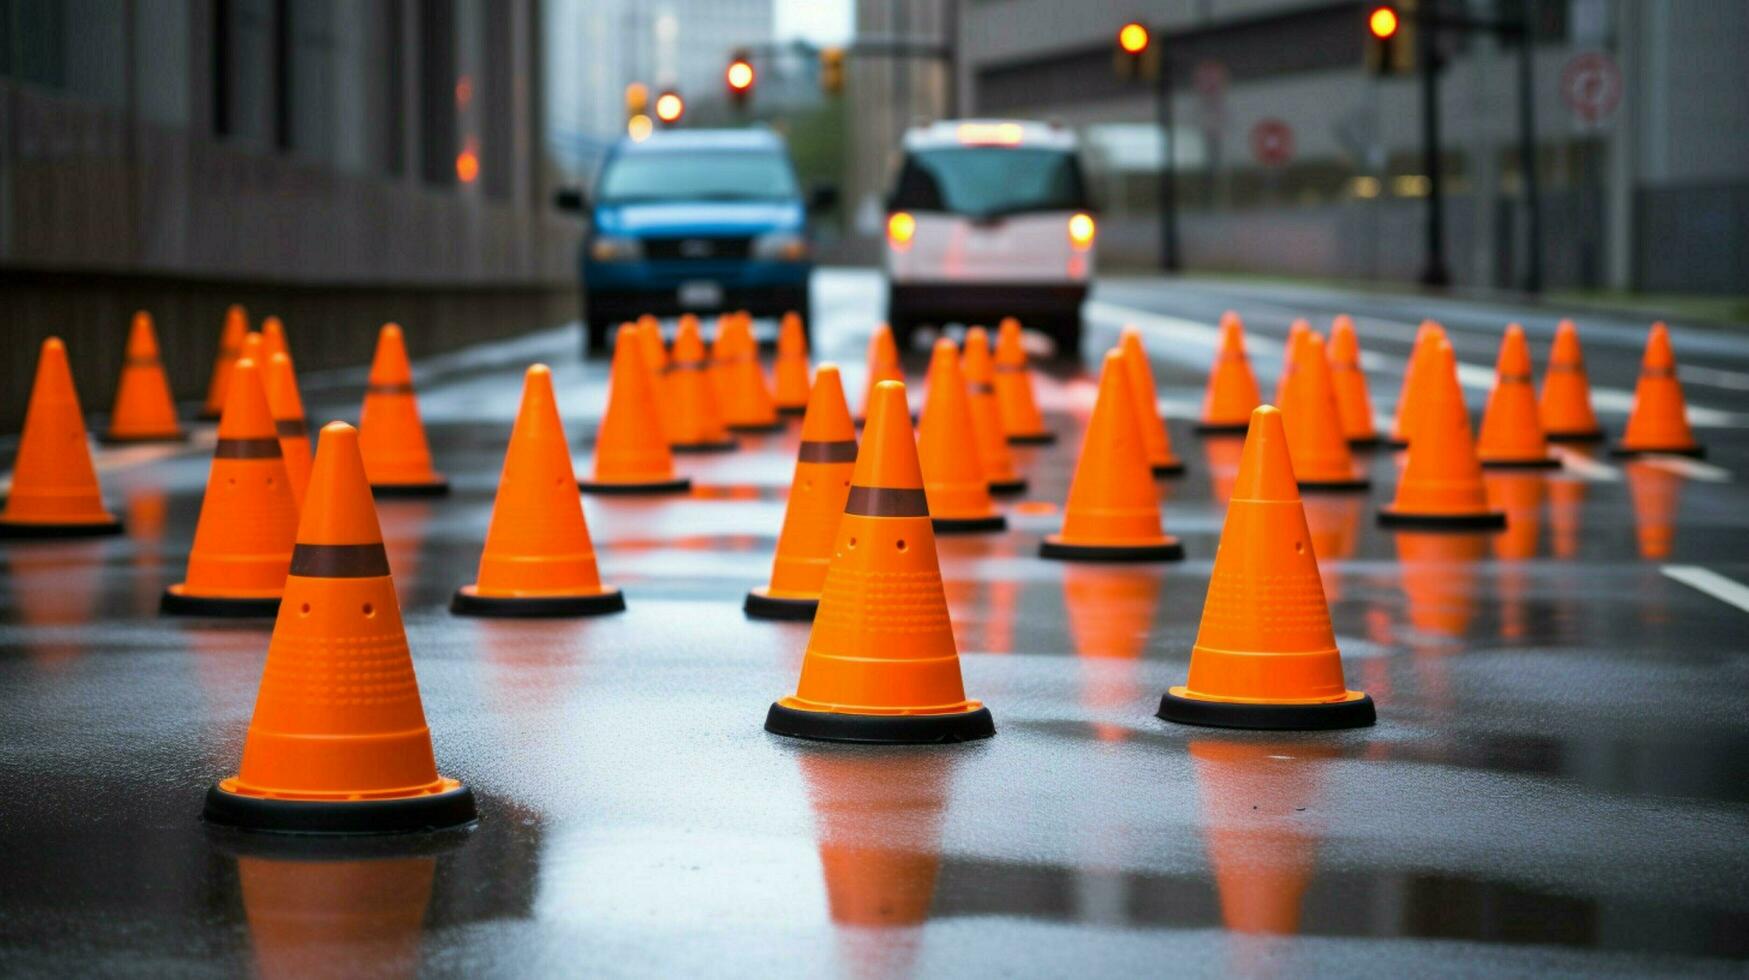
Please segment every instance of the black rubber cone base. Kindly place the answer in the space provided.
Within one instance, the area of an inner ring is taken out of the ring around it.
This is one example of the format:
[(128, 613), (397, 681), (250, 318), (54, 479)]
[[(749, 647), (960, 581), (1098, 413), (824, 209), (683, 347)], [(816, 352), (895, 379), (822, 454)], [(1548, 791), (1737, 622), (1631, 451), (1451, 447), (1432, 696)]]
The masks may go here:
[(1193, 424), (1193, 431), (1199, 434), (1208, 435), (1243, 435), (1249, 430), (1249, 419), (1244, 421), (1219, 423), (1199, 422)]
[(273, 618), (277, 615), (281, 602), (279, 597), (265, 598), (252, 597), (246, 598), (209, 597), (193, 595), (177, 591), (172, 586), (161, 594), (160, 613), (165, 615), (225, 618)]
[(1046, 432), (1013, 434), (1007, 435), (1007, 441), (1013, 445), (1047, 445), (1054, 444), (1058, 438), (1055, 432), (1045, 431)]
[(209, 823), (257, 832), (312, 835), (358, 835), (414, 833), (438, 831), (469, 824), (479, 818), (472, 790), (464, 786), (444, 793), (399, 799), (344, 801), (306, 801), (258, 798), (227, 792), (215, 784), (206, 795), (203, 817)]
[(734, 452), (738, 447), (738, 441), (732, 438), (726, 438), (719, 441), (715, 441), (674, 444), (670, 446), (671, 451), (675, 453), (698, 454), (724, 452)]
[(1007, 527), (1006, 518), (1001, 513), (988, 516), (960, 518), (938, 517), (931, 517), (932, 527), (936, 532), (944, 534), (967, 534), (1005, 531)]
[(1612, 456), (1626, 458), (1661, 455), (1681, 456), (1698, 459), (1703, 459), (1707, 456), (1706, 447), (1699, 445), (1684, 448), (1646, 449), (1627, 448), (1619, 443), (1611, 446), (1609, 451)]
[(372, 497), (386, 499), (435, 497), (449, 495), (450, 485), (446, 479), (440, 479), (434, 482), (409, 484), (371, 484)]
[(1170, 536), (1163, 542), (1138, 545), (1100, 545), (1067, 543), (1053, 536), (1047, 536), (1040, 544), (1039, 555), (1044, 558), (1073, 561), (1127, 563), (1183, 560), (1184, 556), (1182, 542)]
[(793, 418), (799, 418), (805, 415), (806, 409), (806, 404), (793, 406), (778, 406), (777, 410), (780, 415)]
[(105, 522), (88, 522), (57, 524), (0, 521), (0, 539), (20, 540), (94, 537), (118, 534), (124, 530), (121, 519), (113, 518)]
[(1595, 430), (1572, 432), (1545, 432), (1545, 438), (1551, 442), (1580, 443), (1602, 441), (1605, 437), (1605, 432), (1600, 428)]
[(988, 492), (994, 495), (1003, 496), (1011, 496), (1024, 493), (1028, 486), (1028, 481), (1022, 477), (1011, 480), (1001, 481), (991, 481), (988, 485)]
[(1371, 479), (1363, 476), (1347, 480), (1299, 480), (1297, 486), (1304, 492), (1323, 493), (1366, 491), (1371, 487)]
[(847, 714), (799, 710), (772, 703), (766, 721), (764, 730), (779, 735), (821, 741), (884, 744), (933, 744), (962, 742), (991, 737), (995, 734), (992, 716), (986, 707), (956, 714), (895, 716)]
[(478, 595), (464, 587), (455, 591), (449, 608), (452, 614), (496, 618), (561, 618), (594, 616), (624, 611), (626, 607), (622, 591), (615, 589), (605, 589), (601, 593), (567, 596), (503, 597)]
[(1186, 465), (1181, 461), (1163, 464), (1155, 464), (1150, 467), (1152, 474), (1156, 477), (1173, 477), (1183, 475), (1186, 471)]
[(799, 621), (810, 621), (814, 619), (819, 602), (818, 598), (793, 598), (775, 597), (757, 589), (748, 592), (744, 602), (744, 613), (752, 618), (772, 620)]
[(118, 436), (102, 433), (96, 436), (98, 443), (107, 446), (122, 446), (159, 444), (168, 445), (186, 443), (191, 436), (186, 430), (172, 434), (141, 436)]
[(1248, 704), (1212, 701), (1180, 696), (1168, 691), (1163, 697), (1157, 715), (1161, 719), (1181, 724), (1238, 729), (1319, 731), (1373, 726), (1376, 721), (1376, 708), (1369, 695), (1356, 700), (1311, 704)]
[(768, 423), (731, 424), (726, 427), (732, 432), (739, 434), (767, 434), (783, 431), (786, 427), (786, 422), (780, 418)]
[(1356, 450), (1370, 450), (1379, 447), (1382, 441), (1381, 436), (1374, 435), (1347, 438), (1347, 442), (1350, 448)]
[(578, 480), (579, 490), (584, 493), (614, 496), (651, 495), (690, 492), (692, 480), (688, 477), (676, 477), (668, 480), (643, 483), (608, 483)]
[(1536, 458), (1505, 460), (1492, 460), (1484, 459), (1480, 461), (1483, 468), (1491, 470), (1525, 470), (1558, 469), (1562, 467), (1562, 462), (1559, 458), (1552, 456)]
[(1410, 513), (1381, 508), (1378, 512), (1378, 523), (1384, 527), (1430, 530), (1468, 531), (1475, 530), (1495, 530), (1504, 528), (1508, 522), (1504, 511), (1490, 511), (1463, 515)]

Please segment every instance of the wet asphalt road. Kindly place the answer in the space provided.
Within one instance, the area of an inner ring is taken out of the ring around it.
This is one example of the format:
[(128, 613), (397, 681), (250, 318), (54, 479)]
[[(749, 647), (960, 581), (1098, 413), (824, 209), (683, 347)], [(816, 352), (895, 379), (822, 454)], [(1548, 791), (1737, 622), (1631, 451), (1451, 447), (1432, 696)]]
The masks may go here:
[[(478, 828), (426, 841), (292, 849), (208, 830), (197, 819), (206, 785), (235, 769), (266, 647), (268, 626), (159, 619), (158, 592), (182, 573), (208, 463), (200, 452), (110, 451), (99, 456), (107, 494), (130, 522), (125, 539), (3, 546), (0, 561), (0, 974), (529, 975), (533, 973), (883, 975), (1706, 973), (1742, 975), (1749, 952), (1749, 613), (1731, 583), (1749, 583), (1749, 337), (1672, 323), (1706, 464), (1573, 459), (1565, 470), (1496, 480), (1513, 524), (1498, 536), (1430, 536), (1379, 530), (1371, 515), (1394, 486), (1394, 455), (1372, 455), (1372, 495), (1316, 497), (1308, 509), (1350, 683), (1378, 701), (1377, 728), (1308, 736), (1178, 728), (1151, 717), (1163, 688), (1183, 679), (1239, 446), (1190, 433), (1219, 312), (1240, 311), (1267, 391), (1291, 316), (1356, 315), (1380, 413), (1390, 412), (1416, 322), (1428, 315), (1446, 323), (1479, 412), (1501, 325), (1520, 312), (1541, 365), (1555, 317), (1459, 301), (1356, 297), (1298, 288), (1114, 279), (1097, 292), (1088, 350), (1104, 348), (1125, 319), (1144, 329), (1186, 477), (1164, 483), (1167, 529), (1183, 538), (1189, 559), (1164, 567), (1072, 566), (1035, 559), (1038, 537), (1055, 529), (1094, 384), (1062, 369), (1037, 380), (1058, 445), (1022, 453), (1031, 485), (1002, 536), (941, 538), (942, 563), (969, 693), (992, 708), (999, 734), (983, 744), (910, 749), (850, 749), (791, 742), (761, 731), (766, 705), (793, 687), (808, 627), (745, 620), (740, 598), (767, 576), (795, 446), (794, 428), (727, 457), (682, 459), (699, 487), (689, 499), (586, 499), (605, 578), (626, 590), (628, 612), (592, 621), (516, 622), (455, 619), (444, 608), (452, 589), (471, 580), (525, 363), (551, 362), (581, 471), (604, 394), (605, 366), (578, 362), (574, 329), (419, 363), (420, 402), (452, 497), (379, 505), (441, 771), (471, 785), (482, 801)], [(880, 285), (865, 273), (822, 273), (816, 356), (843, 362), (854, 402)], [(1619, 432), (1646, 323), (1634, 317), (1579, 316), (1601, 419)], [(355, 417), (363, 370), (304, 379), (312, 421)]]

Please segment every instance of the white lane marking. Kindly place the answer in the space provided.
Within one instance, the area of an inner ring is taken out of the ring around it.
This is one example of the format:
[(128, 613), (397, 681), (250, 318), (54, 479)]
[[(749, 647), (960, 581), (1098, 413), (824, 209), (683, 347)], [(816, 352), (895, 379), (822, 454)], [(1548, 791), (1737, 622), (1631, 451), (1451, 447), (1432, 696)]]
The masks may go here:
[(1704, 567), (1689, 565), (1666, 565), (1661, 567), (1661, 572), (1667, 576), (1744, 611), (1749, 613), (1749, 587)]
[(1681, 381), (1736, 390), (1749, 390), (1749, 373), (1738, 372), (1702, 366), (1684, 364), (1680, 367), (1678, 373)]
[[(1174, 341), (1187, 341), (1212, 347), (1219, 345), (1219, 327), (1182, 318), (1101, 301), (1087, 304), (1085, 314), (1089, 319), (1116, 324), (1128, 324), (1165, 333)], [(1690, 404), (1687, 408), (1690, 425), (1712, 428), (1728, 427), (1749, 428), (1749, 413), (1736, 413)], [(1595, 409), (1626, 416), (1632, 410), (1635, 393), (1624, 389), (1592, 386), (1592, 401)], [(1459, 384), (1474, 390), (1487, 391), (1493, 388), (1495, 372), (1492, 366), (1457, 362)], [(1384, 370), (1400, 376), (1407, 371), (1407, 359), (1363, 351), (1361, 365), (1370, 371)], [(1285, 346), (1282, 342), (1248, 333), (1246, 339), (1248, 353), (1262, 353), (1279, 359)], [(1185, 351), (1170, 348), (1151, 352), (1179, 362), (1195, 365), (1202, 363)], [(1691, 369), (1684, 367), (1679, 370), (1686, 377)]]
[(1723, 468), (1688, 457), (1672, 455), (1651, 455), (1641, 458), (1649, 465), (1663, 469), (1691, 479), (1714, 483), (1731, 482), (1732, 472)]
[(1557, 445), (1551, 447), (1554, 454), (1562, 461), (1564, 469), (1588, 481), (1595, 482), (1619, 482), (1621, 478), (1620, 471), (1589, 456), (1567, 447)]

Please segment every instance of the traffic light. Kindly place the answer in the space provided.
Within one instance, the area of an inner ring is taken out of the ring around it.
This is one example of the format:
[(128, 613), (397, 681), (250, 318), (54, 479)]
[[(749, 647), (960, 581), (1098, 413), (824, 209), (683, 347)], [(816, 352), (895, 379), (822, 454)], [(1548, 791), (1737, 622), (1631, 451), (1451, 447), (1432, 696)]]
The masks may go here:
[(840, 47), (825, 47), (820, 52), (820, 82), (823, 92), (830, 97), (842, 94), (845, 81), (845, 50)]
[(1366, 8), (1366, 66), (1373, 75), (1386, 76), (1412, 73), (1416, 66), (1413, 17), (1413, 3), (1374, 4)]
[(625, 87), (624, 94), (625, 109), (628, 122), (635, 117), (648, 115), (649, 93), (648, 86), (640, 82), (632, 82)]
[(668, 89), (661, 92), (657, 97), (654, 104), (656, 118), (667, 127), (677, 124), (683, 116), (685, 111), (685, 103), (682, 97), (676, 90)]
[(725, 70), (725, 80), (728, 99), (736, 107), (743, 107), (751, 97), (756, 79), (756, 74), (749, 55), (744, 52), (736, 52)]
[(1128, 22), (1121, 27), (1117, 34), (1114, 55), (1114, 70), (1120, 77), (1129, 79), (1154, 77), (1158, 60), (1156, 48), (1148, 28), (1140, 22)]

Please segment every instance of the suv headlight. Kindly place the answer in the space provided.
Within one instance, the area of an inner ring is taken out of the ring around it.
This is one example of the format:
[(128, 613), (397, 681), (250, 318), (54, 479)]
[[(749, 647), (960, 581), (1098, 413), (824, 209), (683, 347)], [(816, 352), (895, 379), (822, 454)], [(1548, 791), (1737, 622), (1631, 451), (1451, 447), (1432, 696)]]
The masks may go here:
[(640, 240), (636, 238), (607, 235), (594, 237), (590, 245), (590, 255), (593, 260), (600, 262), (634, 261), (642, 258), (643, 252)]
[(800, 261), (808, 258), (809, 246), (807, 241), (801, 234), (790, 232), (780, 232), (761, 235), (754, 239), (752, 247), (753, 258), (765, 260)]

